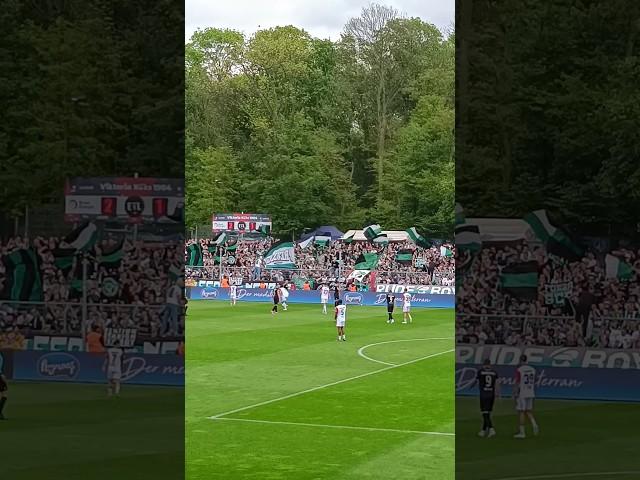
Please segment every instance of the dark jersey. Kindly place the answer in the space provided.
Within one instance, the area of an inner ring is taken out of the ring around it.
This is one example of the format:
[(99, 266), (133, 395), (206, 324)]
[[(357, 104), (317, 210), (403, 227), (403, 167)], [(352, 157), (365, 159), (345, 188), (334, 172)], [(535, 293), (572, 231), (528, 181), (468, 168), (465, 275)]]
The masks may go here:
[(275, 304), (279, 303), (280, 300), (279, 295), (279, 290), (280, 289), (276, 288), (273, 293), (273, 301)]
[(334, 299), (336, 300), (340, 299), (340, 292), (338, 288), (337, 287), (334, 291)]
[(387, 310), (391, 312), (392, 311), (393, 311), (395, 303), (395, 297), (396, 296), (387, 294), (386, 296), (386, 300)]
[(479, 385), (480, 396), (485, 397), (494, 397), (498, 375), (496, 371), (490, 368), (488, 369), (482, 368), (478, 371), (477, 378)]

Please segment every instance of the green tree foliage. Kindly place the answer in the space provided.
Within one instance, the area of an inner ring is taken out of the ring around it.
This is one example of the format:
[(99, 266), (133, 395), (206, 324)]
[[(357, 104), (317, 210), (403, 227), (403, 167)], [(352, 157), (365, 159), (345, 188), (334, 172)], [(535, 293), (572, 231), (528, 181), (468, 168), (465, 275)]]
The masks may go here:
[(402, 18), (392, 9), (373, 4), (346, 25), (340, 41), (316, 39), (297, 27), (287, 26), (257, 31), (250, 39), (235, 31), (211, 28), (196, 32), (186, 46), (187, 208), (198, 210), (187, 214), (189, 227), (199, 225), (214, 212), (232, 209), (272, 214), (275, 232), (300, 233), (303, 228), (332, 223), (342, 228), (360, 227), (368, 221), (381, 221), (385, 228), (423, 227), (429, 235), (451, 236), (453, 225), (453, 38), (445, 38), (435, 27), (415, 18)]

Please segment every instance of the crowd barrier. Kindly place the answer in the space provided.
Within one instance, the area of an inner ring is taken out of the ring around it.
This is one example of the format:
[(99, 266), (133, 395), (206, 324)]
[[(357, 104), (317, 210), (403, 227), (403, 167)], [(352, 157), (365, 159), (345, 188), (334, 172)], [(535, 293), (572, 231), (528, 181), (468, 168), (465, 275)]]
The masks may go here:
[[(11, 351), (3, 351), (2, 355), (5, 365), (4, 371), (6, 376), (15, 380), (22, 380), (46, 382), (106, 383), (106, 355), (82, 352)], [(174, 386), (184, 386), (184, 357), (176, 355), (124, 353), (121, 382), (126, 384)]]
[(484, 359), (488, 357), (499, 375), (502, 395), (507, 397), (512, 396), (515, 374), (521, 354), (527, 354), (529, 362), (537, 371), (536, 398), (579, 400), (618, 401), (640, 402), (640, 389), (628, 386), (640, 384), (640, 351), (576, 347), (549, 347), (490, 345), (456, 345), (456, 394), (461, 396), (478, 395), (476, 376)]
[[(451, 294), (421, 293), (413, 293), (411, 301), (412, 307), (441, 308), (455, 308), (455, 295)], [(386, 294), (371, 292), (343, 292), (341, 298), (346, 305), (352, 305), (373, 306), (386, 305)], [(191, 300), (224, 300), (229, 301), (229, 289), (214, 287), (187, 287), (187, 297)], [(239, 302), (272, 302), (272, 291), (267, 289), (238, 288), (237, 293)], [(287, 303), (320, 303), (320, 291), (302, 291), (296, 290), (290, 292)], [(400, 297), (396, 297), (396, 304), (399, 308), (403, 303)], [(333, 293), (330, 293), (330, 303), (333, 304)]]

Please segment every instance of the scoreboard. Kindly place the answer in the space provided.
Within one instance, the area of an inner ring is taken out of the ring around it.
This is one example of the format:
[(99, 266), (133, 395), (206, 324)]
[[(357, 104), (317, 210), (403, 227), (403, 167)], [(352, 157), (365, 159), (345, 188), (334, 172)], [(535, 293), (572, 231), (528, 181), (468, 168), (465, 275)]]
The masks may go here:
[(119, 221), (126, 223), (144, 223), (148, 222), (181, 223), (184, 219), (184, 181), (180, 179), (113, 177), (97, 177), (87, 178), (76, 177), (67, 180), (65, 187), (65, 221), (73, 223), (93, 219)]
[(268, 215), (260, 214), (232, 213), (213, 214), (212, 229), (214, 233), (225, 232), (248, 233), (258, 231), (261, 227), (265, 226), (271, 229), (272, 224), (271, 219)]

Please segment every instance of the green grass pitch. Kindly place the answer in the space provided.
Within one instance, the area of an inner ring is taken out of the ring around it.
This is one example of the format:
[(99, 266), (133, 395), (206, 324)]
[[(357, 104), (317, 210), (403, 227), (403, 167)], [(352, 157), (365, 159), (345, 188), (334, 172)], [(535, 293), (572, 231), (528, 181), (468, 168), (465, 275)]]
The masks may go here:
[(640, 436), (638, 432), (638, 405), (619, 403), (609, 403), (536, 399), (535, 412), (541, 431), (539, 436), (533, 437), (529, 426), (527, 432), (528, 438), (521, 440), (512, 438), (517, 430), (517, 418), (512, 398), (498, 400), (494, 409), (494, 424), (498, 436), (491, 438), (481, 438), (477, 436), (481, 423), (477, 397), (456, 397), (456, 479), (465, 480), (562, 480), (566, 479), (613, 480), (635, 480), (640, 478), (640, 464), (636, 447), (640, 444)]
[(323, 316), (320, 304), (291, 304), (288, 311), (272, 316), (268, 303), (240, 303), (234, 308), (225, 302), (205, 301), (190, 302), (187, 320), (186, 471), (188, 480), (229, 479), (291, 480), (394, 479), (454, 479), (454, 310), (414, 309), (412, 325), (401, 325), (402, 312), (395, 311), (396, 324), (387, 324), (385, 307), (347, 306), (346, 342), (337, 342), (332, 305)]
[(177, 479), (184, 474), (184, 392), (183, 388), (137, 386), (123, 385), (120, 398), (107, 398), (106, 385), (10, 382), (9, 399), (5, 408), (6, 421), (0, 421), (0, 471), (4, 479), (19, 480), (41, 478), (49, 480), (71, 480), (131, 478), (142, 480)]

